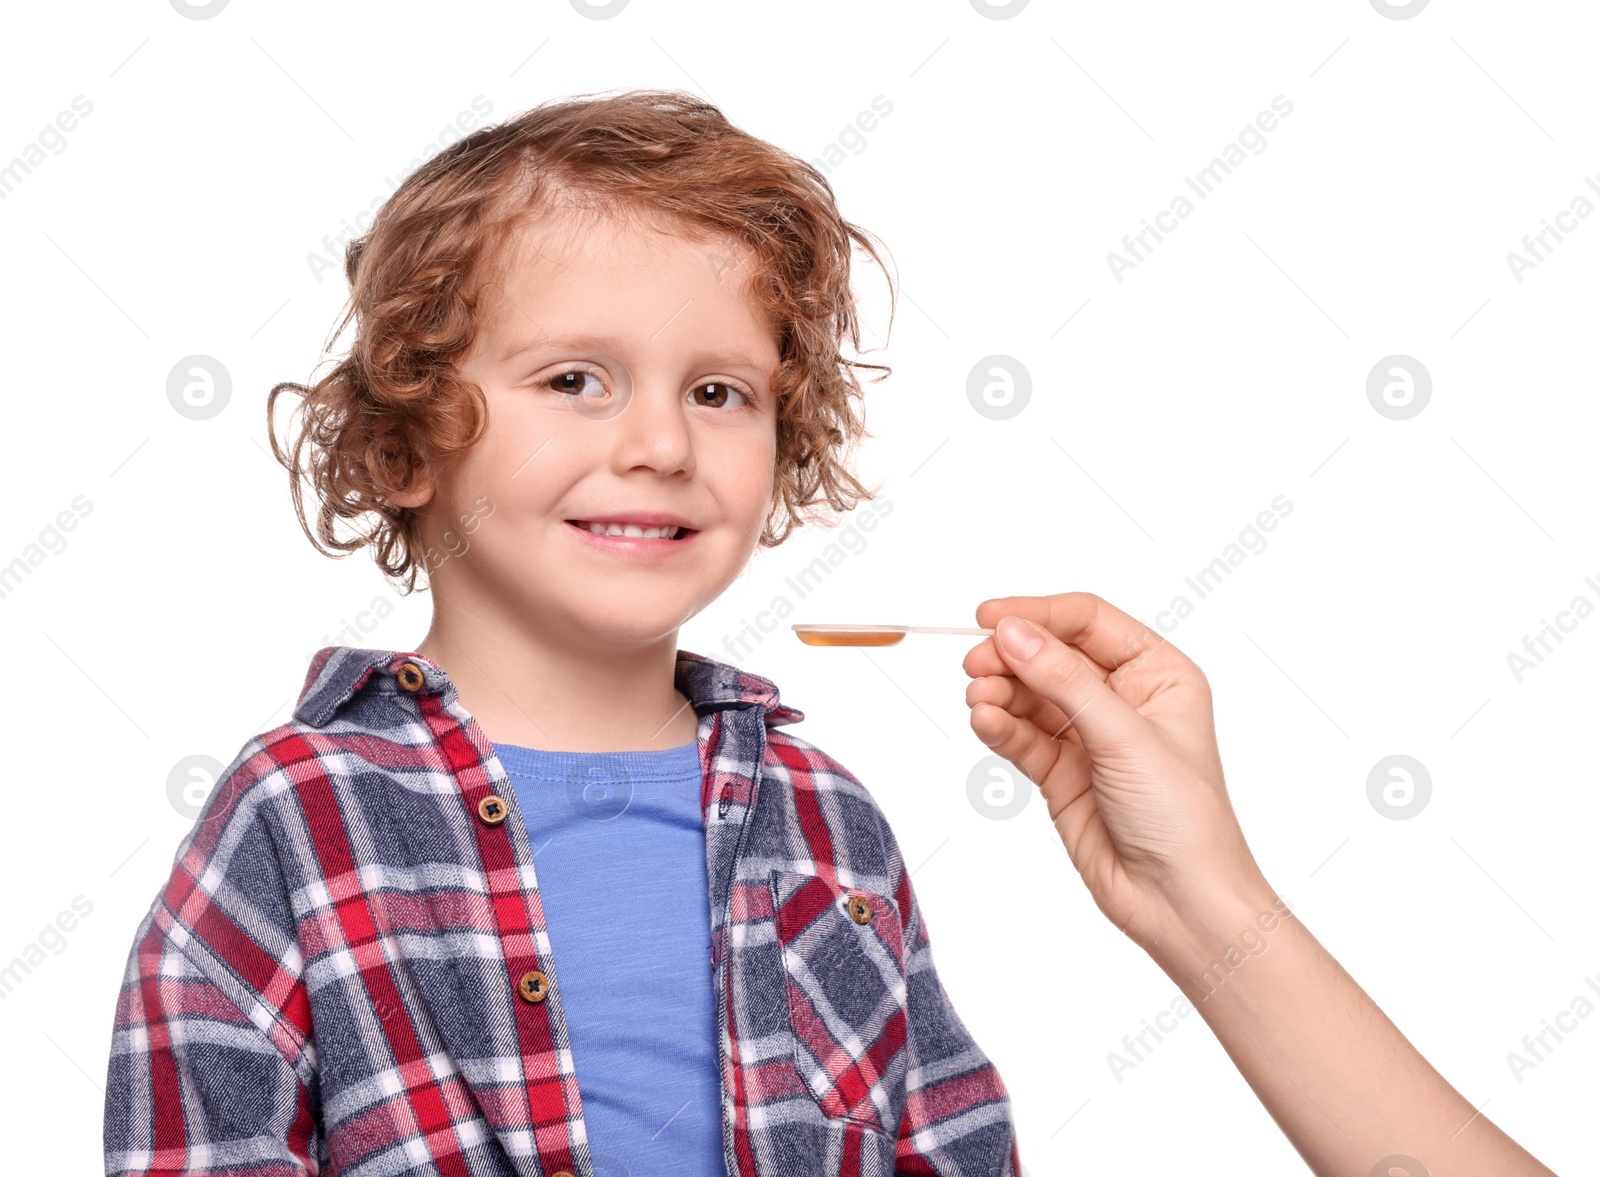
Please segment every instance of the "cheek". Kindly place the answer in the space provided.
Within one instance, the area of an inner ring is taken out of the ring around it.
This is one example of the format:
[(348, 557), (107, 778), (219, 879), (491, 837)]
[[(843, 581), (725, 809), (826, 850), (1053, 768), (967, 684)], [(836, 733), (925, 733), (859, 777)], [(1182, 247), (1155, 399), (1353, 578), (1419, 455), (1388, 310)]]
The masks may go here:
[(759, 528), (775, 496), (776, 444), (769, 427), (768, 431), (740, 438), (737, 445), (728, 445), (725, 437), (714, 449), (698, 453), (696, 477), (728, 511), (740, 519), (745, 531), (753, 533)]
[(488, 430), (468, 454), (477, 480), (482, 485), (481, 492), (525, 510), (546, 506), (585, 469), (596, 463), (595, 440), (580, 427), (591, 423), (555, 420), (529, 410), (527, 399), (491, 394)]
[(752, 459), (750, 482), (752, 489), (752, 498), (760, 498), (760, 509), (765, 510), (776, 493), (776, 438), (768, 435), (765, 444)]
[(776, 475), (777, 452), (775, 438), (769, 438), (768, 443), (763, 452), (764, 459), (763, 463), (764, 479), (765, 484), (769, 486), (773, 483)]

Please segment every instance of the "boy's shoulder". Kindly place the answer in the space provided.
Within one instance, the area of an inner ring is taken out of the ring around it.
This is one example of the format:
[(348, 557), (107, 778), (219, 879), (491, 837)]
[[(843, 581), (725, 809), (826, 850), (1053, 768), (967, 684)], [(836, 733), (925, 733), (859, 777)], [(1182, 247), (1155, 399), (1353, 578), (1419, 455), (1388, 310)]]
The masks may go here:
[[(899, 892), (896, 880), (903, 875), (903, 863), (898, 840), (880, 803), (858, 777), (839, 760), (810, 741), (788, 730), (769, 730), (761, 788), (765, 803), (757, 802), (761, 842), (772, 840), (791, 849), (794, 861), (812, 871), (823, 857), (858, 885), (875, 888), (886, 894)], [(776, 854), (767, 844), (769, 858)], [(775, 785), (780, 795), (771, 795)]]
[(311, 818), (304, 791), (308, 785), (337, 775), (350, 750), (368, 752), (378, 764), (394, 761), (397, 755), (415, 755), (415, 738), (393, 729), (393, 717), (368, 708), (347, 706), (371, 678), (389, 662), (401, 663), (409, 656), (349, 647), (325, 647), (317, 652), (307, 670), (290, 716), (284, 722), (247, 736), (231, 760), (218, 771), (176, 854), (177, 862), (198, 855), (203, 860), (241, 836), (234, 826), (242, 820), (250, 826), (288, 821), (299, 826)]
[(769, 759), (774, 759), (794, 777), (796, 786), (813, 790), (843, 791), (876, 805), (865, 785), (839, 760), (807, 739), (788, 730), (770, 730), (768, 734)]

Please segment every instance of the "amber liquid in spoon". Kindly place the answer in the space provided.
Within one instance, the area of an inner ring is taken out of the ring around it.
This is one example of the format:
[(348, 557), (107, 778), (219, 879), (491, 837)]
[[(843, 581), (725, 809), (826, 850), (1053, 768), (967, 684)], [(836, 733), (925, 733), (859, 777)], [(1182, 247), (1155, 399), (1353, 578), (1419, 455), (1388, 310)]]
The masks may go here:
[(866, 629), (862, 630), (796, 630), (797, 635), (806, 645), (831, 647), (842, 646), (858, 646), (879, 647), (896, 645), (904, 640), (906, 633), (900, 630), (886, 629)]
[(979, 628), (851, 624), (796, 624), (791, 627), (803, 643), (813, 646), (826, 646), (883, 647), (899, 644), (908, 633), (929, 633), (980, 636), (992, 636), (994, 630)]

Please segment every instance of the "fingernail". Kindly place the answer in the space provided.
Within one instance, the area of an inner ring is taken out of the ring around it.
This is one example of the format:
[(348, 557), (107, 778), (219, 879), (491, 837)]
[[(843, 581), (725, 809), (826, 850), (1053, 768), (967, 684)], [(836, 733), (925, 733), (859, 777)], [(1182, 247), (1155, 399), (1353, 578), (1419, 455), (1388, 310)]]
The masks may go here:
[(1023, 619), (1012, 617), (1002, 618), (997, 627), (998, 637), (1006, 653), (1021, 660), (1028, 660), (1038, 653), (1043, 643), (1042, 637), (1034, 626)]

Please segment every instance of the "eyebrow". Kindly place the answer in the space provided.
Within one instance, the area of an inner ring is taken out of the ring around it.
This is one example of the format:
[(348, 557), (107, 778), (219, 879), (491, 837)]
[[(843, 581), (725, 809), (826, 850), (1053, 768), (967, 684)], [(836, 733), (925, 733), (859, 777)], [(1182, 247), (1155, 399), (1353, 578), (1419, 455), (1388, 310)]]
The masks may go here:
[(769, 370), (763, 365), (741, 351), (726, 351), (712, 352), (696, 352), (692, 358), (698, 361), (707, 362), (721, 362), (743, 367), (767, 375)]
[(502, 362), (509, 361), (536, 350), (569, 351), (567, 350), (611, 352), (618, 341), (610, 337), (598, 336), (575, 336), (564, 338), (531, 338), (519, 343), (514, 342), (501, 358)]
[[(535, 351), (569, 352), (598, 351), (605, 354), (614, 354), (618, 347), (618, 340), (612, 336), (578, 335), (561, 338), (532, 339), (520, 344), (514, 344), (501, 358), (501, 362), (509, 362)], [(738, 365), (766, 376), (769, 369), (741, 350), (724, 350), (713, 348), (704, 348), (694, 352), (689, 359), (696, 364), (709, 363)]]

